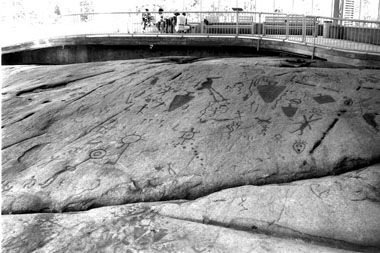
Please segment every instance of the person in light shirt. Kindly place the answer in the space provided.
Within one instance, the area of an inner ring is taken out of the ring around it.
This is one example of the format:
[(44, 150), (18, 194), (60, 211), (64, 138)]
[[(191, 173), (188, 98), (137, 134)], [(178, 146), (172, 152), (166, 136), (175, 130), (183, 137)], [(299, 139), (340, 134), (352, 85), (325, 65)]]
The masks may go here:
[(186, 15), (186, 13), (182, 13), (182, 14), (177, 15), (177, 20), (175, 30), (176, 28), (176, 32), (182, 32), (186, 33), (189, 29), (190, 28), (187, 24), (187, 18), (185, 17)]

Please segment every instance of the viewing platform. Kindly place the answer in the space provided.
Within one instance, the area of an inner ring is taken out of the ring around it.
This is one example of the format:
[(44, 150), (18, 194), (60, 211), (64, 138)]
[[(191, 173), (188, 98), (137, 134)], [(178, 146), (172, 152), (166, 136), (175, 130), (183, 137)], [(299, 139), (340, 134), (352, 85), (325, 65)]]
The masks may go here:
[[(22, 26), (15, 29), (9, 30), (7, 38), (3, 39), (2, 52), (3, 64), (53, 63), (59, 64), (92, 61), (92, 59), (102, 60), (100, 57), (94, 57), (87, 47), (102, 46), (115, 46), (114, 51), (107, 53), (118, 55), (123, 51), (126, 58), (134, 58), (133, 54), (126, 53), (129, 47), (140, 47), (148, 50), (140, 56), (147, 57), (155, 46), (180, 48), (184, 47), (204, 50), (208, 48), (233, 47), (245, 48), (247, 54), (263, 51), (276, 51), (302, 55), (312, 58), (320, 58), (335, 62), (346, 63), (376, 67), (380, 67), (380, 22), (376, 21), (338, 19), (323, 17), (275, 13), (247, 12), (233, 11), (235, 12), (190, 12), (186, 13), (187, 22), (189, 29), (186, 33), (177, 33), (173, 27), (158, 26), (156, 21), (152, 20), (143, 31), (142, 13), (136, 12), (74, 14), (62, 16), (53, 24)], [(151, 12), (152, 18), (158, 13)], [(110, 57), (103, 60), (111, 60), (114, 58)], [(49, 56), (45, 55), (49, 51)], [(55, 58), (53, 62), (49, 60)]]

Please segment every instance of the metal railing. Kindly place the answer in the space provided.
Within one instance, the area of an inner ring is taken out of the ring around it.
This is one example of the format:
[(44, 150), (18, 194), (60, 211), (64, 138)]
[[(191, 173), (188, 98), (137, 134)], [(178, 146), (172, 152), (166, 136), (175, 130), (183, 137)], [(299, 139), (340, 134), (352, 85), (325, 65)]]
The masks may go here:
[(84, 13), (59, 16), (50, 24), (45, 24), (38, 27), (24, 27), (24, 32), (20, 32), (12, 27), (14, 36), (10, 38), (17, 39), (17, 34), (29, 34), (29, 39), (38, 39), (56, 36), (85, 35), (104, 35), (111, 36), (115, 35), (144, 36), (216, 36), (247, 37), (272, 40), (280, 40), (306, 44), (315, 47), (380, 54), (380, 21), (341, 19), (324, 17), (277, 13), (249, 12), (236, 11), (226, 12), (207, 12), (186, 12), (187, 25), (186, 32), (177, 32), (175, 22), (174, 13), (166, 12), (161, 15), (165, 18), (161, 21), (157, 12), (151, 12), (152, 19), (147, 23), (145, 28), (141, 12)]

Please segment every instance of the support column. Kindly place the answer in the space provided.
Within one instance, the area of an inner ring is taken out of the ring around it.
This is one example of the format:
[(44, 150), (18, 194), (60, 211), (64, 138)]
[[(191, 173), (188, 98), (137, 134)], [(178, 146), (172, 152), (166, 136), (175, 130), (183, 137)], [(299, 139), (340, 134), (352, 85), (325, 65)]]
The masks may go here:
[(340, 7), (339, 9), (340, 5), (340, 0), (334, 0), (333, 13), (333, 18), (340, 18), (339, 16), (340, 10), (339, 12)]

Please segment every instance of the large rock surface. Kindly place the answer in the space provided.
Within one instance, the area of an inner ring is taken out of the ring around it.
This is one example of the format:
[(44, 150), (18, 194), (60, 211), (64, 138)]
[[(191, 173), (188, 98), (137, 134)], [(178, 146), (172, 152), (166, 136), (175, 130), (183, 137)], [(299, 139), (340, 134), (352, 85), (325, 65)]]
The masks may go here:
[(3, 239), (2, 244), (4, 252), (113, 252), (117, 253), (146, 252), (238, 252), (301, 252), (306, 253), (349, 252), (306, 243), (300, 240), (287, 240), (220, 227), (164, 217), (151, 210), (156, 205), (140, 204), (131, 204), (117, 207), (105, 207), (79, 213), (55, 214), (35, 214), (11, 215), (3, 217)]
[(94, 63), (60, 66), (7, 67), (4, 71), (2, 124), (3, 132), (3, 194), (2, 213), (19, 213), (45, 211), (64, 211), (85, 210), (91, 207), (167, 199), (194, 198), (228, 187), (250, 184), (278, 183), (339, 173), (380, 162), (380, 103), (379, 72), (374, 70), (307, 68), (280, 68), (279, 60), (268, 58), (232, 58), (194, 61), (159, 59)]
[(175, 204), (166, 204), (155, 209), (161, 214), (170, 217), (231, 227), (284, 236), (307, 239), (349, 247), (353, 245), (359, 245), (371, 248), (375, 251), (380, 251), (380, 166), (375, 166), (362, 170), (348, 173), (338, 176), (298, 181), (289, 184), (258, 186), (244, 186), (237, 188), (227, 189), (190, 202)]
[[(380, 248), (379, 240), (380, 230), (380, 174), (379, 167), (371, 167), (356, 172), (352, 172), (339, 176), (300, 181), (288, 184), (259, 186), (245, 186), (227, 189), (193, 201), (182, 201), (154, 203), (142, 203), (111, 207), (98, 208), (83, 212), (59, 214), (28, 214), (3, 216), (3, 249), (7, 252), (159, 252), (343, 252), (346, 251), (325, 247), (332, 244), (337, 247), (368, 252), (378, 252)], [(300, 239), (316, 242), (320, 245), (305, 242)], [(284, 239), (294, 237), (299, 240)], [(277, 236), (270, 236), (263, 233)]]
[[(349, 250), (380, 251), (380, 231), (380, 74), (378, 70), (345, 68), (323, 68), (323, 63), (306, 63), (270, 57), (209, 59), (167, 57), (162, 58), (55, 66), (25, 66), (3, 67), (2, 112), (2, 209), (3, 217), (3, 249), (7, 252), (53, 252), (57, 251), (106, 252), (151, 251), (194, 252), (320, 252), (339, 251), (324, 246), (333, 246)], [(176, 200), (167, 202), (127, 204), (133, 202)]]

